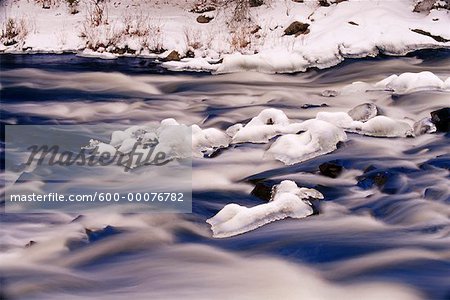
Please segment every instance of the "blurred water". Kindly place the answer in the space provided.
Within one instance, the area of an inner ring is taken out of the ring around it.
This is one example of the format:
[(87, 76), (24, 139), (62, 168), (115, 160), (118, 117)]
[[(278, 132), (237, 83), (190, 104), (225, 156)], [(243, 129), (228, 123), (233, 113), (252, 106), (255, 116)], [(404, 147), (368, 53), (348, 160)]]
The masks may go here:
[[(261, 157), (268, 145), (247, 144), (233, 147), (213, 158), (195, 160), (193, 174), (193, 214), (126, 214), (97, 214), (81, 216), (63, 214), (1, 215), (0, 265), (2, 290), (1, 297), (15, 299), (122, 299), (130, 297), (137, 299), (212, 299), (421, 299), (448, 299), (450, 276), (450, 153), (449, 134), (440, 133), (411, 138), (376, 138), (349, 134), (349, 140), (332, 153), (291, 167)], [(407, 57), (353, 60), (331, 69), (288, 75), (271, 75), (252, 73), (217, 75), (166, 72), (149, 59), (124, 59), (105, 61), (76, 57), (72, 55), (0, 55), (2, 115), (2, 124), (82, 124), (129, 125), (172, 117), (183, 123), (223, 129), (237, 122), (244, 123), (268, 106), (282, 109), (290, 119), (302, 120), (315, 117), (317, 111), (346, 111), (363, 102), (374, 102), (386, 116), (417, 120), (429, 116), (430, 111), (450, 105), (450, 93), (441, 91), (425, 91), (396, 96), (389, 92), (355, 90), (329, 98), (321, 95), (324, 90), (339, 90), (355, 81), (375, 82), (395, 73), (429, 71), (444, 79), (450, 76), (450, 50), (419, 51)], [(256, 182), (278, 182), (285, 179), (295, 180), (299, 186), (316, 188), (324, 194), (319, 214), (302, 220), (282, 220), (236, 237), (214, 240), (205, 221), (229, 202), (252, 206), (264, 201), (250, 194)], [(317, 168), (321, 163), (337, 159), (346, 169), (336, 180), (320, 175)], [(358, 181), (370, 165), (387, 180), (384, 185), (370, 187)], [(101, 186), (102, 176), (93, 181), (85, 180), (86, 188)], [(118, 171), (107, 174), (117, 179), (124, 175)], [(94, 235), (86, 230), (101, 230)], [(37, 242), (29, 247), (24, 246), (31, 241)], [(302, 108), (306, 103), (313, 107)]]

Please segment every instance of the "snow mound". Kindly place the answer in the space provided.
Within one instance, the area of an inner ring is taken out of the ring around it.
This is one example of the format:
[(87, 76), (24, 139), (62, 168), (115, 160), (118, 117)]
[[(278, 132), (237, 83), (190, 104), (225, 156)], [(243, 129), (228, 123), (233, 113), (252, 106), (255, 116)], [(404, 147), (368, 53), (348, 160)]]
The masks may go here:
[(413, 73), (408, 72), (397, 75), (392, 75), (383, 80), (380, 81), (375, 84), (375, 87), (379, 87), (394, 91), (396, 93), (408, 93), (423, 90), (437, 90), (444, 89), (446, 84), (438, 77), (434, 73), (427, 71), (423, 71), (425, 72)]
[(393, 119), (385, 116), (377, 116), (364, 123), (362, 122), (355, 121), (350, 128), (346, 131), (358, 133), (365, 135), (377, 137), (402, 137), (413, 136), (413, 130), (411, 126), (407, 123), (402, 121)]
[(284, 132), (285, 127), (289, 125), (289, 120), (282, 110), (270, 108), (262, 111), (248, 123), (244, 126), (238, 123), (228, 128), (226, 132), (232, 137), (232, 143), (243, 143), (247, 142), (256, 143), (267, 143), (271, 138)]
[(250, 231), (272, 222), (290, 217), (301, 219), (313, 214), (313, 210), (311, 204), (307, 199), (312, 198), (323, 199), (323, 195), (318, 191), (314, 189), (304, 188), (299, 188), (294, 181), (286, 180), (273, 188), (271, 201), (267, 203), (248, 208), (234, 203), (227, 205), (214, 216), (205, 222), (210, 223), (214, 238), (224, 238), (233, 236)]
[(322, 155), (329, 153), (337, 149), (337, 144), (346, 140), (347, 136), (342, 129), (330, 123), (320, 120), (312, 119), (299, 123), (289, 125), (290, 129), (295, 129), (296, 132), (305, 131), (299, 134), (287, 134), (278, 138), (265, 153), (265, 157), (269, 158), (273, 158), (281, 161), (287, 165), (291, 165)]
[(202, 152), (207, 151), (212, 151), (215, 149), (228, 147), (231, 139), (226, 133), (214, 128), (201, 129), (198, 125), (192, 125), (192, 147), (194, 155), (198, 157), (202, 157)]
[[(371, 117), (365, 122), (353, 120), (347, 112), (318, 112), (315, 119), (330, 123), (349, 132), (370, 136), (381, 137), (402, 137), (413, 136), (414, 129), (407, 123), (403, 121), (397, 120), (384, 116), (372, 116), (375, 112), (371, 109), (356, 117)], [(361, 111), (365, 111), (362, 107)], [(357, 105), (358, 110), (360, 109)]]

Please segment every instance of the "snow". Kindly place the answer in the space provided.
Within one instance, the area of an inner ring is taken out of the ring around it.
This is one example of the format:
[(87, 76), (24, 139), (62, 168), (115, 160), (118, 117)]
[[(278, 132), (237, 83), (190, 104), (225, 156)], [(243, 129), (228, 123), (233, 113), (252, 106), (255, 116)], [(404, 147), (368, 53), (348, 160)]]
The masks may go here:
[(226, 133), (214, 128), (201, 129), (198, 125), (194, 124), (192, 127), (192, 147), (194, 155), (202, 157), (202, 151), (211, 151), (217, 148), (225, 148), (229, 146), (231, 139)]
[[(83, 56), (94, 56), (112, 60), (119, 56), (166, 57), (173, 49), (183, 56), (189, 50), (195, 54), (195, 58), (183, 58), (179, 61), (164, 62), (163, 66), (175, 70), (191, 70), (224, 73), (248, 70), (270, 73), (303, 71), (310, 67), (326, 68), (337, 64), (346, 58), (375, 56), (381, 53), (391, 55), (403, 55), (413, 50), (429, 48), (449, 48), (450, 42), (439, 42), (429, 36), (411, 31), (415, 28), (450, 41), (449, 13), (444, 9), (434, 9), (429, 14), (412, 12), (412, 4), (408, 1), (346, 1), (326, 7), (319, 6), (315, 0), (302, 3), (293, 3), (287, 7), (284, 1), (271, 1), (269, 5), (251, 8), (252, 21), (261, 28), (255, 32), (236, 37), (249, 40), (248, 46), (238, 47), (232, 43), (234, 35), (227, 26), (234, 9), (218, 9), (207, 14), (215, 18), (208, 25), (195, 22), (198, 14), (189, 12), (195, 4), (194, 0), (181, 1), (126, 0), (112, 3), (106, 1), (107, 22), (98, 26), (85, 26), (89, 13), (89, 1), (80, 1), (78, 14), (70, 14), (67, 3), (58, 1), (49, 9), (43, 9), (39, 2), (24, 0), (5, 0), (0, 5), (0, 23), (5, 24), (7, 18), (25, 21), (28, 33), (16, 44), (7, 46), (0, 42), (0, 52), (17, 53), (53, 52), (74, 51)], [(310, 32), (296, 37), (284, 35), (284, 31), (294, 20), (309, 24)], [(428, 85), (435, 86), (433, 78), (426, 78)], [(162, 48), (168, 50), (160, 54), (154, 51)], [(404, 89), (410, 86), (399, 83)]]
[(445, 88), (444, 82), (437, 76), (431, 72), (427, 71), (416, 73), (406, 72), (408, 73), (403, 73), (398, 76), (394, 74), (383, 80), (375, 84), (375, 87), (383, 87), (386, 89), (392, 90), (397, 93), (408, 93), (417, 91), (422, 90), (433, 90), (431, 89), (439, 90)]
[(231, 135), (233, 143), (242, 143), (246, 142), (259, 143), (266, 143), (275, 136), (283, 132), (285, 127), (289, 124), (289, 120), (282, 110), (271, 108), (261, 111), (259, 115), (253, 118), (249, 123), (244, 126), (240, 124), (236, 124), (227, 129), (227, 133)]
[(346, 140), (347, 136), (342, 129), (330, 123), (319, 120), (311, 119), (297, 124), (293, 124), (290, 126), (298, 132), (305, 131), (299, 134), (287, 134), (280, 137), (272, 144), (265, 154), (266, 158), (273, 158), (279, 160), (288, 165), (294, 164), (322, 155), (329, 153), (337, 149), (337, 144)]
[(224, 238), (233, 236), (250, 231), (272, 222), (290, 217), (300, 219), (313, 214), (313, 210), (310, 203), (307, 199), (312, 198), (319, 199), (323, 199), (323, 195), (318, 191), (314, 189), (304, 188), (299, 188), (294, 181), (285, 180), (272, 189), (272, 197), (270, 202), (249, 208), (233, 203), (227, 205), (214, 216), (206, 221), (211, 225), (211, 229), (215, 238)]
[(348, 132), (352, 132), (370, 136), (383, 137), (405, 137), (413, 135), (413, 130), (409, 123), (400, 120), (396, 120), (386, 116), (375, 116), (367, 121), (365, 122), (355, 121), (345, 112), (318, 112), (316, 118), (316, 119), (328, 122)]
[(406, 122), (398, 120), (393, 119), (385, 116), (377, 116), (364, 123), (356, 121), (348, 130), (370, 136), (381, 137), (404, 137), (413, 136), (413, 130), (410, 125)]

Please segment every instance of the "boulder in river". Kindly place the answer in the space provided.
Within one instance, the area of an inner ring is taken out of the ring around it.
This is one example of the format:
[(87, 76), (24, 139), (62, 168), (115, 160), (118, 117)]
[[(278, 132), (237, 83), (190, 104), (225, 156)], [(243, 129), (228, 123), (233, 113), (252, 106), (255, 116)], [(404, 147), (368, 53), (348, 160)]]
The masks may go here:
[(442, 132), (449, 132), (450, 130), (450, 107), (447, 107), (431, 112), (431, 121), (435, 124), (437, 131)]
[(341, 174), (343, 169), (342, 165), (341, 165), (335, 161), (329, 161), (331, 162), (326, 162), (320, 165), (319, 168), (320, 173), (325, 176), (332, 178), (336, 178)]
[(360, 105), (359, 105), (348, 111), (348, 115), (355, 121), (358, 121), (365, 122), (374, 117), (378, 114), (378, 109), (376, 105), (372, 103), (364, 103)]

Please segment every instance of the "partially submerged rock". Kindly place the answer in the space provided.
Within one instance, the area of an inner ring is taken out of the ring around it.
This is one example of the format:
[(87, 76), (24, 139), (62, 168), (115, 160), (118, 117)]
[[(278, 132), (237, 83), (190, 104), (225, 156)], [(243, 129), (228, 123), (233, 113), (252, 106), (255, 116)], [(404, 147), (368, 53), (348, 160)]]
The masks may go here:
[(297, 36), (301, 34), (305, 34), (309, 33), (309, 29), (308, 28), (310, 25), (306, 23), (298, 22), (300, 21), (295, 21), (292, 23), (284, 30), (284, 34), (287, 35), (293, 35)]
[(431, 112), (431, 121), (435, 124), (437, 131), (444, 132), (449, 132), (450, 130), (450, 107), (447, 107)]
[(294, 181), (286, 180), (273, 188), (271, 200), (270, 202), (249, 208), (233, 203), (227, 205), (214, 216), (206, 221), (211, 225), (211, 229), (215, 238), (224, 238), (233, 236), (247, 232), (272, 222), (290, 217), (293, 218), (304, 218), (314, 213), (311, 202), (307, 199), (313, 198), (318, 199), (323, 199), (323, 195), (318, 191), (314, 189), (304, 188), (299, 188)]
[(376, 105), (372, 103), (366, 103), (359, 105), (348, 111), (348, 114), (353, 120), (358, 121), (365, 122), (374, 117), (378, 114), (378, 110)]
[(342, 129), (330, 123), (320, 120), (312, 119), (296, 124), (291, 124), (291, 129), (295, 129), (300, 134), (287, 134), (279, 137), (265, 153), (265, 157), (277, 159), (288, 165), (299, 163), (315, 157), (329, 153), (337, 149), (337, 144), (346, 140), (347, 136)]
[(342, 165), (339, 164), (335, 161), (329, 161), (331, 162), (326, 162), (320, 165), (319, 168), (320, 173), (325, 176), (332, 178), (336, 178), (342, 173), (343, 169)]

